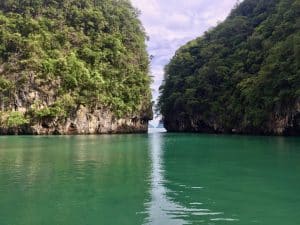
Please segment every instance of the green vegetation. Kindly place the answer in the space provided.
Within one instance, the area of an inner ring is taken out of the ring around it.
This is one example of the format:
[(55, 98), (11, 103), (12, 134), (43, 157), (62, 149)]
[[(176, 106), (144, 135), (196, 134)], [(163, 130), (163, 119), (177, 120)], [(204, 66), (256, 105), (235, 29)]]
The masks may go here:
[[(23, 107), (30, 109), (26, 114), (27, 118), (56, 117), (66, 117), (81, 104), (91, 109), (105, 107), (119, 117), (140, 112), (143, 107), (147, 107), (151, 104), (150, 79), (148, 75), (148, 66), (149, 62), (145, 44), (145, 34), (142, 26), (138, 18), (138, 13), (127, 0), (11, 0), (0, 2), (0, 98), (1, 110), (9, 113), (16, 110), (16, 102), (21, 101)], [(34, 100), (27, 98), (30, 93), (38, 92), (39, 98)], [(28, 121), (20, 119), (20, 123)]]
[(164, 117), (165, 126), (170, 130), (193, 131), (228, 132), (235, 131), (249, 133), (273, 133), (272, 123), (282, 119), (286, 126), (299, 126), (299, 122), (295, 121), (300, 112), (298, 107), (300, 95), (300, 0), (244, 0), (241, 4), (237, 5), (226, 20), (215, 28), (207, 32), (201, 37), (180, 48), (165, 69), (165, 81), (161, 89), (161, 94), (158, 107)]
[(0, 112), (0, 126), (3, 128), (15, 128), (29, 123), (29, 120), (26, 118), (25, 118), (24, 114), (23, 114), (19, 112)]

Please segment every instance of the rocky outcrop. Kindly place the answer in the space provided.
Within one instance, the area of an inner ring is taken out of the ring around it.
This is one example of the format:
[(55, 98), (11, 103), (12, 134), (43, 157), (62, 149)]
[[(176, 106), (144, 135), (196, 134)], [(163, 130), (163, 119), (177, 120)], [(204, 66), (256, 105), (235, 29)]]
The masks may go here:
[(47, 135), (63, 135), (86, 134), (105, 134), (128, 133), (142, 133), (147, 132), (148, 126), (148, 122), (149, 118), (145, 115), (144, 117), (130, 116), (120, 119), (115, 117), (111, 112), (101, 109), (92, 111), (81, 105), (74, 115), (64, 119), (56, 118), (47, 118), (40, 120), (36, 120), (35, 122), (17, 127), (7, 128), (0, 128), (0, 134), (4, 134), (8, 135), (15, 134)]
[(86, 107), (81, 106), (79, 110), (72, 116), (64, 119), (58, 118), (46, 118), (41, 120), (37, 120), (31, 123), (22, 125), (15, 127), (0, 127), (0, 135), (66, 135), (89, 134), (106, 134), (129, 133), (143, 133), (147, 132), (148, 128), (148, 122), (150, 119), (147, 115), (143, 116), (128, 116), (124, 118), (118, 118), (114, 116), (111, 112), (101, 109), (93, 111), (89, 111)]
[(164, 125), (169, 132), (188, 132), (211, 133), (216, 133), (239, 134), (245, 134), (278, 135), (284, 135), (288, 136), (293, 135), (300, 135), (300, 99), (296, 102), (295, 106), (284, 112), (277, 112), (271, 115), (269, 120), (264, 126), (257, 128), (258, 127), (244, 126), (240, 125), (238, 122), (231, 127), (223, 128), (220, 122), (215, 121), (213, 117), (209, 120), (205, 120), (200, 114), (192, 118), (180, 118), (172, 117), (164, 118)]
[(300, 100), (298, 100), (293, 109), (289, 110), (283, 114), (279, 114), (279, 113), (272, 115), (272, 116), (267, 126), (268, 126), (267, 131), (269, 131), (269, 133), (273, 133), (279, 135), (300, 135)]
[(2, 112), (16, 112), (28, 119), (28, 123), (17, 126), (6, 126), (1, 123), (2, 118), (0, 118), (0, 135), (66, 135), (89, 134), (106, 134), (129, 133), (143, 133), (148, 131), (148, 121), (153, 118), (151, 105), (147, 104), (142, 105), (139, 110), (135, 113), (124, 115), (121, 117), (116, 116), (108, 107), (100, 106), (102, 104), (96, 105), (92, 108), (80, 104), (75, 107), (69, 109), (64, 116), (52, 116), (50, 115), (38, 117), (34, 113), (44, 110), (54, 105), (61, 98), (55, 89), (55, 84), (57, 88), (61, 83), (53, 81), (52, 85), (46, 84), (43, 85), (33, 78), (32, 81), (24, 85), (22, 89), (14, 91), (10, 98), (4, 101), (5, 98), (0, 98), (0, 104), (4, 110), (0, 110), (0, 117)]

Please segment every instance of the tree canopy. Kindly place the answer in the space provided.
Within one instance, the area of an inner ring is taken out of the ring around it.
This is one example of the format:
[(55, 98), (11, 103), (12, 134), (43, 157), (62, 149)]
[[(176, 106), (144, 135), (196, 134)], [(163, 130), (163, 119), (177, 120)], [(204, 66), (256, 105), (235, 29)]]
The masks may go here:
[(180, 48), (165, 69), (165, 80), (160, 90), (161, 94), (158, 107), (162, 114), (167, 128), (174, 131), (195, 131), (208, 130), (214, 132), (231, 132), (237, 129), (241, 132), (250, 133), (274, 133), (270, 129), (272, 121), (286, 118), (292, 125), (299, 126), (296, 118), (299, 114), (300, 82), (300, 2), (296, 0), (245, 0), (235, 7), (225, 21), (195, 40), (191, 41)]
[(84, 105), (90, 108), (106, 107), (119, 117), (140, 111), (151, 104), (150, 78), (148, 68), (149, 61), (145, 44), (146, 36), (143, 28), (138, 18), (138, 11), (132, 7), (128, 0), (9, 0), (0, 2), (0, 95), (1, 111), (9, 112), (15, 109), (16, 101), (23, 98), (22, 94), (29, 94), (31, 88), (42, 96), (42, 101), (47, 102), (50, 97), (55, 100), (46, 106), (40, 107), (43, 103), (38, 101), (32, 102), (28, 101), (25, 107), (31, 110), (27, 112), (31, 117), (64, 116), (80, 105)]

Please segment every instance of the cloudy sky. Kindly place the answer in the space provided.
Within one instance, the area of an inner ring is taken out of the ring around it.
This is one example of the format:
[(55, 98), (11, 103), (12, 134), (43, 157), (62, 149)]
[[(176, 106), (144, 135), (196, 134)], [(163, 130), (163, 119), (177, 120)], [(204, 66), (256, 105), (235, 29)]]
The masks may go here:
[(153, 90), (154, 99), (156, 99), (158, 95), (158, 89), (163, 79), (163, 68), (169, 61), (179, 47), (189, 41), (203, 34), (207, 30), (225, 19), (237, 1), (238, 0), (131, 0), (134, 6), (141, 11), (141, 19), (143, 24), (150, 39), (148, 43), (148, 48), (149, 54), (154, 56), (151, 66), (151, 71), (154, 78), (154, 82), (152, 86)]

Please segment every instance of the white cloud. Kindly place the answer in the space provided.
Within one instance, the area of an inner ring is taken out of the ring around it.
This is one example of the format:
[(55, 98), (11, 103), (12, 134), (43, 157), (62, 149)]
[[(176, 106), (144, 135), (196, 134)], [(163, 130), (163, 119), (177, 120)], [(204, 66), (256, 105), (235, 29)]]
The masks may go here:
[(151, 39), (148, 43), (148, 48), (149, 54), (154, 56), (151, 66), (152, 74), (154, 77), (154, 82), (152, 86), (154, 90), (153, 94), (155, 99), (158, 97), (158, 89), (163, 79), (163, 69), (179, 47), (189, 41), (201, 35), (210, 28), (216, 25), (218, 21), (223, 21), (235, 4), (237, 0), (186, 0), (182, 1), (176, 0), (131, 0), (134, 6), (141, 11), (141, 19), (148, 35)]

